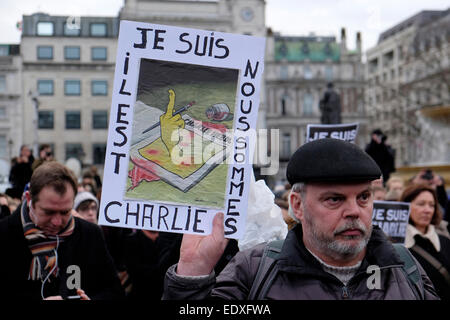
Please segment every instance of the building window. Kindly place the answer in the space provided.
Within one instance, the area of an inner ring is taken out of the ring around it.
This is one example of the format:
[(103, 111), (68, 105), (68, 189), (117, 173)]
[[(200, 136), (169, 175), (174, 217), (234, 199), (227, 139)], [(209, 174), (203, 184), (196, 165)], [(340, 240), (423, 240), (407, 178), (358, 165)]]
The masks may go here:
[(93, 164), (102, 165), (103, 165), (105, 161), (106, 151), (106, 144), (93, 144)]
[(65, 46), (64, 49), (64, 55), (65, 59), (70, 60), (80, 60), (80, 47), (78, 46)]
[(64, 26), (64, 36), (79, 36), (80, 34), (81, 29), (80, 25), (76, 24), (69, 24), (65, 23)]
[(311, 79), (312, 77), (312, 71), (310, 66), (309, 65), (305, 65), (304, 68), (304, 78), (307, 79)]
[(90, 26), (90, 35), (94, 37), (105, 37), (107, 34), (107, 25), (104, 23), (92, 23)]
[(66, 129), (81, 129), (81, 112), (79, 111), (66, 111), (65, 113), (65, 117)]
[(65, 160), (66, 160), (70, 158), (75, 158), (81, 161), (82, 157), (83, 159), (84, 154), (82, 146), (80, 143), (66, 143), (65, 146)]
[(2, 75), (0, 75), (0, 93), (5, 93), (6, 91), (6, 76)]
[(107, 58), (107, 48), (105, 47), (93, 47), (91, 50), (92, 60), (106, 60)]
[(291, 137), (290, 133), (283, 133), (282, 139), (282, 143), (281, 158), (286, 159), (287, 159), (290, 157), (291, 153)]
[(107, 129), (108, 125), (108, 114), (106, 110), (93, 110), (93, 129)]
[(313, 113), (313, 98), (311, 93), (305, 93), (303, 101), (303, 114), (306, 115), (312, 115)]
[(332, 81), (333, 79), (333, 67), (330, 65), (326, 65), (325, 68), (325, 77), (327, 81)]
[(53, 80), (38, 80), (37, 85), (37, 87), (39, 95), (53, 95), (54, 93), (54, 85)]
[(51, 46), (38, 46), (37, 49), (37, 58), (40, 59), (53, 59), (53, 47)]
[(284, 80), (285, 79), (287, 79), (289, 75), (288, 71), (288, 67), (289, 66), (284, 65), (280, 66), (280, 78)]
[(9, 158), (8, 155), (8, 149), (7, 136), (5, 135), (0, 135), (0, 158), (6, 159)]
[(81, 95), (81, 82), (78, 80), (65, 80), (65, 95), (70, 95), (68, 96), (74, 95), (72, 96), (77, 96)]
[(53, 22), (38, 22), (37, 25), (37, 35), (40, 36), (53, 36), (54, 32), (54, 26)]
[(7, 115), (6, 107), (4, 106), (0, 106), (0, 119), (6, 119)]
[(91, 88), (93, 97), (94, 96), (100, 95), (102, 96), (106, 96), (108, 93), (108, 85), (107, 81), (103, 80), (93, 80), (91, 83)]
[(7, 45), (0, 45), (0, 56), (8, 56), (9, 54), (9, 46)]
[(283, 116), (286, 115), (286, 97), (282, 97), (281, 102), (281, 113)]
[(53, 129), (54, 127), (54, 115), (53, 111), (38, 111), (38, 128), (41, 129)]

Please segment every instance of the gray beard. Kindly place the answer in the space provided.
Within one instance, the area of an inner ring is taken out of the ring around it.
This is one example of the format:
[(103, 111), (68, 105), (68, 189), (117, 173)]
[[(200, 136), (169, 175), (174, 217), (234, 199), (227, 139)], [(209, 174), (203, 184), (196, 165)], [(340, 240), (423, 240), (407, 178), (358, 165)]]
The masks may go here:
[[(334, 232), (331, 236), (320, 231), (316, 226), (309, 212), (304, 209), (305, 223), (310, 231), (311, 236), (309, 239), (310, 244), (321, 252), (336, 259), (346, 259), (354, 257), (362, 251), (366, 247), (371, 235), (372, 229), (372, 225), (368, 230), (364, 224), (358, 219), (349, 219), (346, 224)], [(360, 239), (356, 245), (336, 239), (336, 235), (348, 229), (353, 229), (353, 227), (362, 231), (362, 236), (349, 236), (344, 238), (351, 239)]]

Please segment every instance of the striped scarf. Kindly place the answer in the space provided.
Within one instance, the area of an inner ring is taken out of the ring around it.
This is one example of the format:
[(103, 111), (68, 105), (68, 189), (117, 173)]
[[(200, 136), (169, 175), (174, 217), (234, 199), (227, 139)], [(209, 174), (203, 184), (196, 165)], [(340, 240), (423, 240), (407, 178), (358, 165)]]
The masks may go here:
[(61, 243), (68, 236), (72, 234), (75, 226), (75, 221), (73, 217), (70, 217), (69, 221), (62, 231), (56, 236), (48, 236), (34, 224), (29, 215), (29, 210), (26, 201), (23, 201), (21, 209), (21, 217), (24, 234), (28, 244), (28, 246), (33, 256), (30, 267), (28, 280), (45, 280), (51, 271), (53, 276), (57, 277), (58, 273), (57, 260), (57, 247), (60, 241)]

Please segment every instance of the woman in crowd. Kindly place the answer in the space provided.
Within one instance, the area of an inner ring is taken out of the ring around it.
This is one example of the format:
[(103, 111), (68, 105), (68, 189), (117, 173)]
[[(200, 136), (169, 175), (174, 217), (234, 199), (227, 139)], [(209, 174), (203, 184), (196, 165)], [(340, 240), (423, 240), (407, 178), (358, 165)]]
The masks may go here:
[(412, 184), (405, 189), (401, 197), (401, 201), (410, 202), (410, 219), (406, 234), (405, 245), (412, 253), (424, 268), (434, 285), (439, 296), (444, 300), (450, 300), (450, 277), (449, 273), (450, 267), (450, 239), (442, 234), (437, 232), (436, 226), (440, 224), (442, 217), (435, 190), (430, 186), (423, 184)]

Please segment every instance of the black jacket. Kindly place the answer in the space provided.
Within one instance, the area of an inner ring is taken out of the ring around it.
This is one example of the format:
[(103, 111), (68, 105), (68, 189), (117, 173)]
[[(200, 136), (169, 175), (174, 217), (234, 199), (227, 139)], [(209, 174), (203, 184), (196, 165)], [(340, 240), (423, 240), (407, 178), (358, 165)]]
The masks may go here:
[[(51, 282), (46, 282), (44, 288), (44, 297), (59, 295), (65, 296), (75, 294), (67, 289), (67, 283), (75, 273), (66, 269), (73, 265), (79, 267), (81, 279), (81, 287), (92, 300), (99, 299), (117, 299), (123, 297), (123, 291), (110, 255), (107, 250), (101, 230), (97, 225), (75, 217), (75, 228), (73, 234), (61, 242), (57, 251), (58, 257), (59, 277)], [(32, 256), (23, 233), (19, 206), (17, 210), (10, 216), (0, 221), (0, 253), (1, 257), (0, 272), (2, 279), (0, 294), (0, 299), (10, 299), (41, 300), (41, 281), (28, 280), (29, 270)]]
[[(415, 245), (420, 247), (426, 251), (442, 264), (447, 270), (450, 274), (450, 239), (439, 234), (439, 240), (441, 245), (441, 249), (438, 253), (435, 248), (429, 240), (419, 235), (414, 236), (415, 241)], [(414, 250), (410, 249), (411, 252), (423, 267), (433, 284), (438, 294), (442, 300), (450, 300), (450, 285), (445, 280), (444, 276), (426, 259), (416, 252)]]

